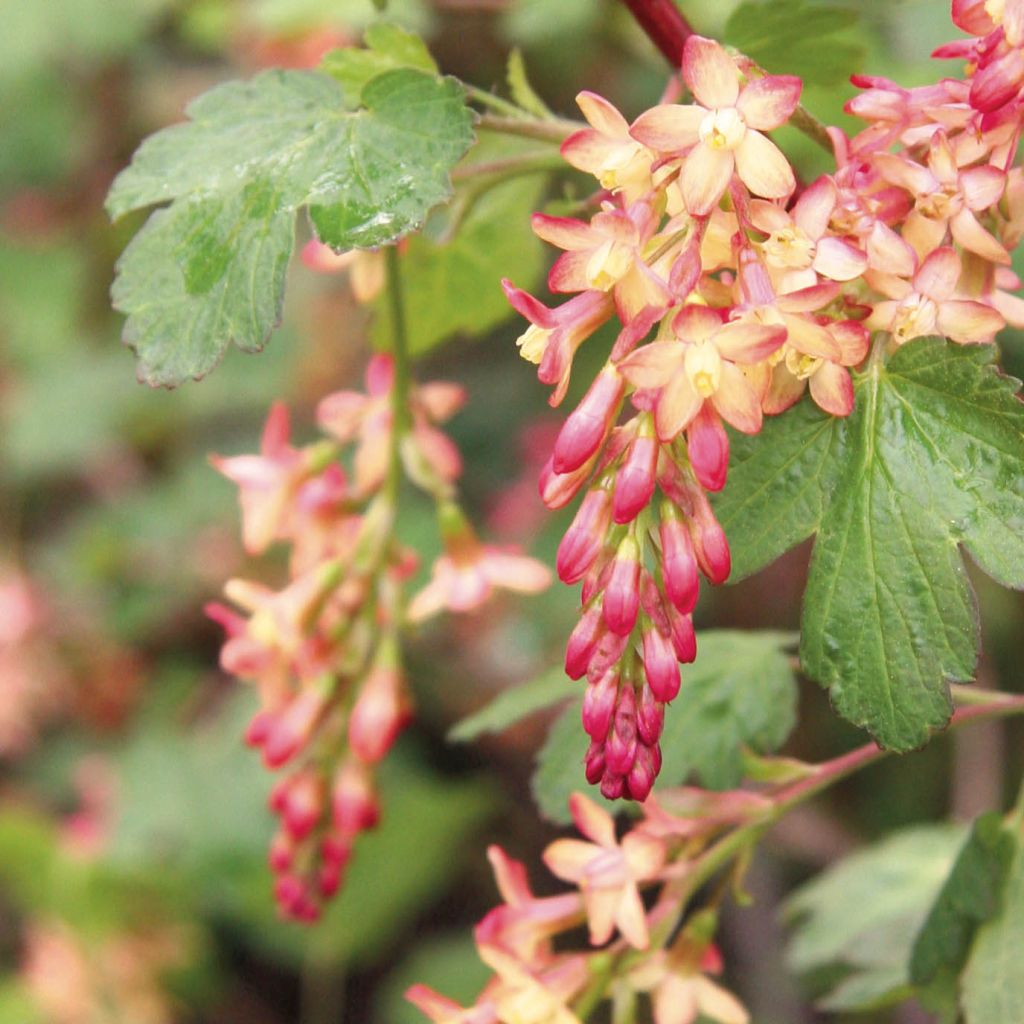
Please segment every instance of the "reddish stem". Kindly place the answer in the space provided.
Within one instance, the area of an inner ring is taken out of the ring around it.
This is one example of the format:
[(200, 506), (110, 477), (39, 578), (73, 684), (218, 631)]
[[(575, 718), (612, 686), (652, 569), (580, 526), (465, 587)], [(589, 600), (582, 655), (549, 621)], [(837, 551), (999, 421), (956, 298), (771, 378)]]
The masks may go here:
[(686, 39), (695, 33), (693, 28), (672, 0), (622, 0), (643, 30), (676, 70), (681, 66), (683, 50)]

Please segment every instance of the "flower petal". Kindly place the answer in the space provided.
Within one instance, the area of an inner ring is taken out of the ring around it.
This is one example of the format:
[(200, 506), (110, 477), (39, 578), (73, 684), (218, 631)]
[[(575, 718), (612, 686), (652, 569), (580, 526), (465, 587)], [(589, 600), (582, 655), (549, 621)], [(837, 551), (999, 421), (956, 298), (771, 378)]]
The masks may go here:
[(617, 844), (614, 822), (610, 814), (581, 792), (573, 792), (569, 799), (569, 808), (575, 826), (580, 833), (604, 848), (615, 848)]
[(849, 371), (836, 363), (825, 361), (810, 378), (809, 385), (812, 398), (819, 407), (835, 416), (844, 417), (852, 411), (854, 403), (854, 391)]
[(559, 878), (565, 881), (577, 883), (584, 877), (587, 867), (600, 852), (600, 848), (591, 843), (575, 839), (559, 839), (548, 845), (543, 853), (542, 858), (548, 869)]
[(590, 286), (587, 277), (587, 270), (592, 251), (582, 250), (566, 251), (554, 262), (548, 276), (548, 285), (551, 291), (561, 293), (581, 292), (588, 290)]
[(783, 320), (788, 332), (787, 340), (790, 346), (804, 354), (812, 357), (836, 360), (840, 358), (841, 354), (838, 344), (827, 329), (806, 315), (783, 313)]
[(502, 551), (491, 547), (485, 547), (481, 563), (481, 568), (486, 578), (495, 585), (520, 593), (537, 593), (547, 588), (551, 583), (552, 575), (548, 566), (536, 559), (530, 557)]
[(995, 309), (982, 303), (970, 300), (947, 300), (939, 305), (937, 325), (940, 332), (945, 336), (958, 343), (987, 343), (993, 340), (995, 334), (1005, 326), (1003, 318)]
[(735, 153), (737, 172), (744, 184), (756, 195), (768, 198), (781, 198), (789, 195), (795, 187), (795, 180), (792, 169), (785, 157), (775, 144), (755, 130), (748, 130)]
[(706, 306), (695, 303), (690, 303), (683, 306), (672, 322), (672, 328), (676, 335), (687, 342), (695, 343), (706, 340), (716, 334), (722, 328), (722, 320), (720, 315)]
[(913, 284), (916, 291), (933, 299), (938, 300), (948, 299), (955, 293), (962, 267), (960, 257), (952, 247), (942, 247), (932, 252), (917, 271), (913, 278)]
[(965, 249), (978, 255), (992, 263), (1008, 265), (1011, 261), (1010, 254), (999, 241), (984, 228), (969, 209), (963, 208), (950, 221), (950, 229), (954, 240)]
[(787, 75), (767, 75), (749, 82), (742, 90), (736, 103), (737, 108), (750, 128), (761, 130), (771, 130), (777, 128), (787, 121), (797, 106), (802, 88), (801, 78)]
[(867, 251), (871, 267), (884, 273), (904, 277), (912, 276), (915, 268), (916, 259), (913, 249), (895, 232), (880, 221), (876, 221), (868, 238)]
[(621, 891), (615, 916), (615, 922), (621, 934), (635, 949), (646, 949), (649, 945), (649, 937), (645, 909), (635, 884), (629, 884)]
[(768, 325), (735, 321), (721, 327), (714, 336), (714, 343), (723, 358), (741, 363), (756, 363), (775, 352), (786, 340), (786, 328), (781, 325)]
[(830, 236), (819, 240), (812, 267), (816, 272), (834, 281), (848, 281), (859, 277), (867, 267), (867, 256), (853, 245), (840, 238)]
[(629, 126), (625, 119), (615, 106), (603, 97), (593, 92), (585, 90), (576, 95), (576, 102), (588, 123), (596, 130), (606, 135), (624, 138), (628, 136)]
[(1002, 196), (1006, 181), (1005, 172), (990, 165), (969, 168), (961, 172), (959, 180), (960, 188), (966, 204), (971, 210), (978, 211), (994, 206)]
[(658, 436), (661, 441), (669, 441), (690, 425), (702, 407), (703, 400), (690, 383), (688, 375), (680, 369), (669, 380), (659, 395), (655, 411), (655, 423)]
[(630, 128), (630, 134), (636, 140), (651, 149), (664, 153), (676, 152), (691, 146), (697, 141), (700, 124), (707, 113), (703, 108), (691, 105), (663, 104), (649, 109), (639, 116)]
[(690, 153), (683, 164), (680, 185), (687, 211), (694, 216), (705, 216), (710, 214), (727, 188), (735, 166), (734, 152), (725, 149), (717, 150), (700, 143)]
[(734, 107), (740, 95), (738, 69), (723, 47), (715, 41), (698, 35), (692, 35), (686, 40), (682, 61), (682, 73), (686, 85), (701, 104), (709, 108)]
[(531, 225), (534, 232), (541, 239), (564, 250), (590, 250), (597, 247), (602, 240), (590, 225), (575, 218), (558, 217), (535, 213), (531, 219)]
[(796, 225), (812, 239), (817, 240), (824, 236), (837, 200), (836, 187), (831, 177), (823, 174), (811, 184), (801, 195), (793, 207), (792, 215)]
[(651, 388), (662, 387), (674, 372), (683, 365), (684, 347), (675, 341), (652, 342), (635, 351), (618, 365), (621, 374), (637, 388)]
[(764, 413), (768, 415), (777, 415), (789, 408), (802, 396), (806, 385), (804, 380), (798, 378), (787, 369), (783, 362), (773, 367), (770, 387), (762, 400), (762, 408)]
[(755, 434), (761, 429), (762, 413), (760, 402), (755, 392), (738, 367), (731, 363), (722, 361), (720, 384), (711, 400), (718, 413), (732, 426), (744, 433)]

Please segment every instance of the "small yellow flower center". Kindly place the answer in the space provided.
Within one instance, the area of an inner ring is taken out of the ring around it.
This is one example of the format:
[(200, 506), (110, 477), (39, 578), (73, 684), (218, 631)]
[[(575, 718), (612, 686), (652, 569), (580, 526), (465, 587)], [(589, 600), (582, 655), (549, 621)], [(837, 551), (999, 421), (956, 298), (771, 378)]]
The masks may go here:
[(1005, 9), (1005, 0), (985, 0), (983, 5), (986, 12), (996, 25), (1000, 25), (1003, 20)]
[(688, 344), (684, 358), (684, 369), (694, 390), (704, 399), (710, 398), (718, 389), (721, 378), (721, 357), (714, 343), (708, 340)]
[(532, 323), (523, 334), (518, 338), (516, 343), (523, 358), (532, 363), (537, 364), (541, 361), (552, 333), (551, 329), (542, 328)]
[(788, 370), (796, 377), (801, 380), (809, 378), (821, 365), (823, 361), (821, 358), (812, 357), (787, 347), (785, 358), (785, 364)]
[(932, 334), (936, 327), (938, 312), (937, 304), (927, 296), (913, 294), (902, 301), (897, 308), (890, 330), (897, 344), (902, 344), (915, 338)]
[(921, 196), (917, 199), (916, 206), (918, 210), (924, 217), (935, 220), (947, 220), (962, 208), (962, 202), (958, 188), (947, 186), (927, 195)]
[(746, 124), (736, 108), (729, 107), (709, 111), (699, 126), (699, 139), (713, 150), (734, 150), (741, 144), (746, 132)]
[(809, 236), (794, 224), (771, 233), (768, 239), (762, 244), (762, 249), (769, 264), (778, 268), (803, 269), (811, 265), (815, 254), (816, 246)]
[(644, 147), (634, 141), (614, 147), (599, 168), (597, 176), (602, 187), (611, 191), (634, 185), (639, 185), (649, 182), (651, 158)]
[(592, 288), (606, 291), (613, 287), (629, 270), (634, 258), (633, 249), (612, 240), (607, 240), (595, 249), (587, 263), (586, 278), (588, 285)]

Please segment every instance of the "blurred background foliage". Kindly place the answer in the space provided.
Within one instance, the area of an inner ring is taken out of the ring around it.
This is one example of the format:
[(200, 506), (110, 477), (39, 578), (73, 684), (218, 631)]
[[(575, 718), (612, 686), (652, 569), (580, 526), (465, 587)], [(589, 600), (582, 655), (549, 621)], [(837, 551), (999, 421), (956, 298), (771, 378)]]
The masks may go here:
[[(217, 673), (218, 632), (200, 610), (230, 575), (274, 572), (247, 564), (241, 550), (233, 489), (208, 466), (207, 453), (252, 451), (269, 402), (283, 396), (293, 407), (300, 437), (312, 435), (312, 406), (328, 390), (355, 382), (387, 322), (354, 303), (344, 278), (293, 267), (284, 324), (258, 358), (232, 351), (212, 378), (168, 393), (138, 386), (107, 295), (116, 256), (138, 221), (111, 226), (100, 208), (107, 186), (144, 135), (179, 118), (186, 101), (217, 82), (269, 66), (313, 64), (326, 47), (351, 44), (379, 13), (370, 0), (0, 0), (0, 821), (0, 1024), (335, 1023), (401, 1024), (419, 1019), (400, 994), (415, 979), (470, 1000), (483, 979), (469, 928), (496, 899), (482, 849), (491, 840), (530, 863), (554, 833), (531, 804), (528, 778), (550, 714), (462, 745), (444, 742), (449, 726), (511, 685), (535, 678), (558, 663), (577, 597), (565, 587), (425, 631), (409, 655), (420, 715), (384, 775), (385, 822), (359, 848), (343, 894), (321, 925), (308, 931), (275, 918), (265, 857), (273, 821), (264, 806), (271, 779), (239, 739), (254, 699)], [(1019, 727), (992, 722), (875, 767), (775, 830), (749, 874), (753, 905), (727, 916), (723, 940), (732, 983), (761, 1023), (812, 1021), (900, 985), (891, 972), (946, 872), (961, 831), (916, 823), (1004, 806), (1004, 788), (1021, 768)], [(471, 402), (452, 427), (465, 455), (467, 497), (492, 538), (526, 544), (551, 560), (566, 518), (544, 513), (533, 484), (556, 423), (530, 366), (518, 359), (498, 277), (536, 287), (546, 258), (528, 230), (529, 211), (573, 196), (534, 177), (501, 186), (478, 203), (454, 240), (446, 243), (444, 210), (407, 247), (403, 260), (421, 376), (454, 379), (468, 386)], [(386, 16), (424, 33), (444, 70), (481, 86), (503, 89), (510, 47), (522, 48), (533, 85), (556, 112), (572, 116), (574, 92), (585, 87), (609, 96), (630, 118), (659, 97), (667, 69), (618, 3), (603, 0), (389, 0)], [(768, 68), (807, 76), (806, 105), (827, 122), (851, 126), (842, 111), (853, 69), (920, 84), (937, 74), (926, 54), (951, 35), (946, 0), (864, 0), (851, 8), (736, 4), (730, 0), (690, 0), (682, 6), (699, 31), (738, 44)], [(808, 552), (803, 548), (751, 581), (703, 597), (700, 627), (795, 629)], [(979, 684), (1021, 690), (1018, 646), (1023, 602), (978, 576), (985, 644)], [(817, 759), (861, 742), (812, 683), (800, 683), (799, 723), (784, 752)], [(872, 849), (784, 904), (801, 929), (784, 957), (779, 908), (795, 885), (863, 843), (903, 826), (886, 858)], [(429, 508), (410, 503), (399, 532), (429, 560), (436, 542)], [(784, 140), (806, 178), (828, 168), (825, 156), (793, 132)], [(798, 14), (790, 26), (761, 32), (773, 6)], [(1005, 363), (1024, 372), (1024, 344), (1006, 337)], [(912, 1005), (867, 1019), (928, 1020)], [(827, 994), (820, 1011), (807, 1010), (808, 996)]]

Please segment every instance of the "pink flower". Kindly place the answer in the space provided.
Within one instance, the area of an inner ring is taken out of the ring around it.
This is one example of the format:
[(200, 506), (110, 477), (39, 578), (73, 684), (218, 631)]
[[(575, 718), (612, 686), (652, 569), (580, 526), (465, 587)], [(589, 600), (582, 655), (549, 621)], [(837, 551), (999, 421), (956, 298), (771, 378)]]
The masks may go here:
[(781, 198), (791, 193), (796, 185), (793, 173), (784, 155), (762, 132), (778, 128), (791, 116), (798, 103), (802, 85), (794, 76), (765, 76), (740, 87), (738, 69), (722, 46), (713, 40), (695, 35), (686, 40), (683, 58), (683, 77), (698, 103), (689, 106), (659, 105), (641, 115), (633, 125), (630, 133), (638, 141), (656, 151), (668, 154), (686, 152), (679, 181), (688, 212), (695, 216), (708, 216), (728, 187), (734, 172), (753, 194), (767, 198)]
[(650, 993), (655, 1024), (692, 1024), (700, 1018), (727, 1024), (747, 1024), (750, 1015), (736, 997), (714, 982), (684, 957), (674, 956), (672, 951), (659, 949), (628, 973), (628, 982), (637, 990)]
[(722, 417), (739, 430), (753, 434), (761, 427), (760, 398), (738, 365), (760, 362), (780, 347), (786, 339), (785, 327), (735, 322), (724, 325), (718, 313), (701, 305), (686, 305), (677, 313), (672, 326), (677, 340), (655, 342), (637, 350), (620, 365), (623, 375), (639, 388), (660, 388), (655, 409), (655, 420), (659, 438), (668, 442), (691, 424), (706, 401), (710, 402)]
[(367, 304), (373, 301), (382, 291), (386, 282), (386, 264), (383, 250), (351, 250), (339, 253), (316, 239), (311, 239), (302, 249), (301, 258), (304, 265), (318, 273), (330, 273), (349, 272), (352, 292), (357, 302)]
[(992, 307), (978, 301), (956, 298), (961, 269), (961, 260), (953, 248), (945, 247), (934, 251), (921, 265), (910, 282), (881, 274), (873, 277), (872, 284), (891, 299), (877, 303), (865, 326), (870, 330), (885, 330), (890, 332), (896, 344), (900, 345), (917, 337), (939, 334), (959, 343), (990, 343), (997, 332), (1005, 326), (1004, 318)]
[(656, 879), (664, 863), (666, 852), (663, 842), (639, 832), (628, 833), (620, 843), (616, 841), (614, 822), (609, 814), (579, 792), (570, 796), (570, 807), (577, 830), (594, 842), (569, 839), (557, 840), (544, 851), (544, 862), (558, 878), (577, 884), (582, 894), (589, 922), (591, 944), (598, 945), (605, 943), (617, 928), (630, 944), (639, 949), (646, 949), (649, 942), (645, 913), (637, 884)]

